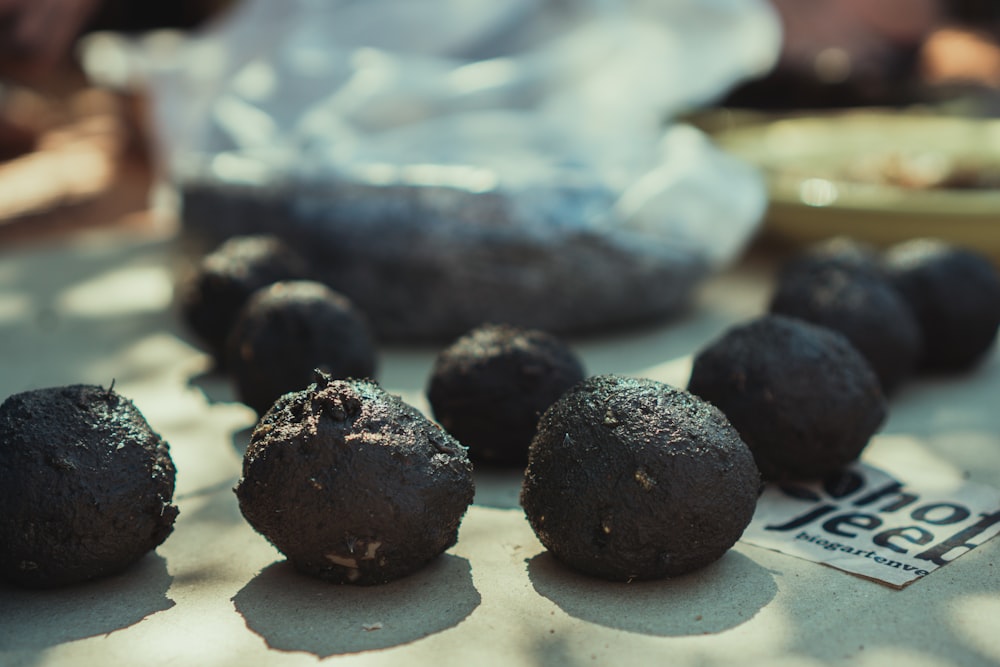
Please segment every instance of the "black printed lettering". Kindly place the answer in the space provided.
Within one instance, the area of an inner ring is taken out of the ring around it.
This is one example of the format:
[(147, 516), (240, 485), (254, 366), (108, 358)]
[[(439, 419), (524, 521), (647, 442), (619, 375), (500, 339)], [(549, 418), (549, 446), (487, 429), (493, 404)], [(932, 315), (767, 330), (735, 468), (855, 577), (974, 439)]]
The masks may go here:
[(856, 537), (858, 532), (851, 532), (841, 529), (841, 525), (851, 526), (862, 529), (869, 530), (876, 528), (882, 524), (881, 519), (872, 515), (856, 513), (835, 516), (829, 519), (822, 524), (823, 529), (830, 533), (841, 536), (850, 537)]
[(1000, 521), (1000, 511), (990, 514), (981, 514), (981, 519), (976, 523), (956, 533), (946, 540), (925, 551), (915, 555), (916, 558), (930, 561), (939, 566), (944, 565), (960, 555), (961, 553), (955, 555), (950, 558), (944, 558), (958, 548), (964, 553), (976, 547), (968, 541)]
[(898, 494), (898, 498), (891, 502), (879, 508), (878, 511), (883, 512), (893, 512), (913, 503), (919, 498), (914, 494), (901, 492), (902, 484), (898, 482), (892, 482), (860, 498), (853, 503), (856, 507), (861, 507), (872, 504), (877, 501), (892, 495)]
[[(971, 513), (966, 507), (951, 503), (943, 502), (923, 506), (916, 509), (911, 513), (911, 517), (916, 520), (935, 525), (946, 525), (956, 523), (963, 521), (969, 517)], [(939, 518), (934, 518), (930, 515), (943, 508), (949, 511), (949, 515)]]
[(898, 553), (907, 553), (908, 549), (892, 542), (892, 538), (897, 537), (916, 545), (923, 545), (928, 543), (935, 537), (932, 533), (916, 526), (909, 526), (891, 529), (880, 532), (873, 536), (873, 541), (876, 545), (887, 548)]

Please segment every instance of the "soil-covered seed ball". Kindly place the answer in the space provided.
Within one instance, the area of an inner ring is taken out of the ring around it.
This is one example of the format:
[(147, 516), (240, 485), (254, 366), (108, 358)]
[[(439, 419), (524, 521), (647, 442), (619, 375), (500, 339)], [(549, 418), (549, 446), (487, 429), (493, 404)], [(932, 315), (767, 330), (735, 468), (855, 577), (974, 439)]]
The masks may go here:
[(225, 342), (243, 306), (256, 290), (279, 281), (304, 279), (308, 275), (306, 262), (278, 238), (270, 235), (235, 236), (222, 243), (217, 249), (203, 257), (191, 273), (178, 284), (177, 297), (180, 314), (188, 326), (220, 363), (224, 363)]
[(695, 355), (688, 390), (721, 408), (752, 451), (762, 475), (768, 479), (814, 479), (837, 470), (857, 458), (887, 416), (887, 403), (877, 378), (867, 361), (844, 336), (830, 329), (780, 315), (766, 315), (732, 328)]
[(362, 378), (374, 376), (376, 369), (375, 344), (365, 318), (346, 297), (320, 283), (311, 281), (288, 281), (273, 284), (254, 293), (241, 313), (227, 343), (228, 367), (241, 401), (263, 414), (281, 394), (303, 389), (310, 383), (315, 369), (323, 370), (336, 378)]
[(133, 403), (112, 390), (90, 385), (76, 385), (28, 391), (10, 396), (0, 406), (0, 577), (26, 587), (48, 588), (69, 585), (121, 572), (162, 543), (171, 532), (178, 509), (171, 504), (176, 475), (167, 444), (153, 431)]
[(541, 414), (569, 388), (584, 378), (583, 365), (573, 350), (560, 339), (544, 331), (489, 324), (474, 329), (440, 352), (433, 367), (427, 390), (428, 399), (435, 418), (469, 450), (469, 455), (474, 461), (500, 465), (524, 466), (527, 461), (527, 452)]
[(368, 380), (335, 380), (321, 373), (308, 389), (283, 396), (257, 424), (243, 463), (243, 475), (236, 489), (241, 511), (251, 525), (281, 551), (300, 572), (333, 582), (365, 585), (385, 583), (414, 572), (456, 543), (459, 524), (474, 495), (473, 470), (464, 447), (421, 413)]
[(531, 447), (520, 501), (539, 540), (558, 560), (585, 574), (609, 580), (653, 579), (679, 575), (701, 568), (720, 558), (740, 537), (753, 516), (761, 480), (750, 451), (720, 411), (687, 392), (656, 381), (607, 375), (588, 378), (567, 392), (543, 414)]
[(987, 257), (971, 249), (957, 247), (938, 240), (916, 239), (888, 248), (883, 260), (894, 285), (902, 294), (916, 316), (922, 330), (924, 345), (919, 368), (933, 372), (958, 372), (967, 370), (982, 360), (995, 341), (1000, 323), (1000, 275)]
[(879, 379), (884, 392), (889, 393), (915, 372), (922, 347), (921, 330), (910, 307), (893, 286), (885, 274), (875, 269), (874, 259), (866, 262), (853, 255), (845, 257), (821, 252), (804, 254), (786, 265), (780, 273), (769, 307), (770, 312), (794, 317), (836, 330), (845, 336), (869, 362)]
[(835, 267), (839, 269), (879, 274), (883, 274), (880, 252), (873, 246), (846, 236), (837, 236), (812, 244), (790, 259), (783, 268), (784, 271), (798, 270), (800, 264), (805, 268), (813, 269)]

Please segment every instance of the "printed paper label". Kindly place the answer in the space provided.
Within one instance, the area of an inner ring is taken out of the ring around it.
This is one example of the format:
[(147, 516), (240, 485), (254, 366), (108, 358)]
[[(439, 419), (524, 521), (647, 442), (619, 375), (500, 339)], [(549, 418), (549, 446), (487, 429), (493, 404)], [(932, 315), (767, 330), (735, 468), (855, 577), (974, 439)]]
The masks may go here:
[(824, 564), (901, 589), (1000, 534), (1000, 490), (984, 485), (966, 482), (947, 488), (928, 490), (911, 487), (869, 464), (856, 463), (850, 467), (820, 482), (805, 484), (769, 484), (760, 498), (754, 518), (743, 535), (743, 541), (811, 561)]

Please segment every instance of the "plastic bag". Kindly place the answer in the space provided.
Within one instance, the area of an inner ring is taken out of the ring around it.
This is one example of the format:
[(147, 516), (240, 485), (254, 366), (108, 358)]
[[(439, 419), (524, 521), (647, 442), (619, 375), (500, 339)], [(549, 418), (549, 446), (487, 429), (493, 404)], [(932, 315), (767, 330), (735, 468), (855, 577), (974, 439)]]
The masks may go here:
[(778, 54), (778, 22), (765, 4), (749, 0), (503, 0), (246, 0), (230, 15), (189, 39), (154, 36), (132, 44), (96, 39), (90, 44), (92, 72), (118, 47), (121, 76), (142, 80), (152, 90), (154, 121), (163, 160), (182, 195), (185, 232), (215, 242), (234, 233), (277, 232), (309, 256), (323, 279), (355, 300), (384, 337), (413, 339), (453, 336), (486, 320), (564, 331), (590, 330), (667, 316), (682, 308), (693, 286), (710, 269), (732, 259), (752, 233), (766, 206), (763, 183), (754, 171), (717, 150), (695, 129), (666, 123), (671, 115), (713, 99), (739, 80), (767, 71)]

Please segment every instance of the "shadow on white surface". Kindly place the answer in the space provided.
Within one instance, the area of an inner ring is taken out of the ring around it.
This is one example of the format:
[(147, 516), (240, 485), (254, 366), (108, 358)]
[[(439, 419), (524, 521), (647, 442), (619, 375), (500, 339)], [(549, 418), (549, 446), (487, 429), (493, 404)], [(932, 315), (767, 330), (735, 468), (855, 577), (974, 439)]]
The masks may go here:
[(576, 573), (560, 563), (547, 551), (528, 560), (528, 572), (533, 587), (541, 595), (549, 599), (572, 617), (614, 629), (655, 636), (683, 636), (721, 633), (749, 621), (777, 595), (777, 586), (770, 572), (750, 559), (734, 551), (729, 551), (722, 559), (700, 570), (678, 578), (625, 583), (604, 581)]
[(255, 424), (242, 429), (234, 431), (231, 438), (231, 442), (233, 449), (241, 458), (244, 457), (247, 450), (248, 449)]
[(458, 625), (480, 605), (481, 597), (473, 583), (469, 560), (445, 553), (416, 574), (377, 587), (327, 584), (298, 573), (285, 561), (275, 563), (267, 567), (234, 596), (233, 603), (250, 630), (261, 636), (271, 650), (307, 652), (319, 658), (383, 649), (407, 644)]
[(40, 654), (58, 645), (86, 638), (107, 635), (132, 626), (157, 613), (172, 608), (175, 602), (166, 596), (174, 578), (168, 573), (165, 559), (155, 554), (149, 554), (123, 573), (84, 584), (48, 590), (30, 590), (0, 584), (0, 649), (27, 657), (32, 654)]
[(238, 402), (231, 381), (225, 371), (213, 365), (189, 377), (188, 382), (189, 386), (197, 388), (205, 397), (209, 404)]
[(474, 471), (476, 489), (473, 504), (498, 509), (521, 509), (520, 500), (520, 492), (525, 470), (518, 468), (511, 468), (493, 467), (477, 464)]

